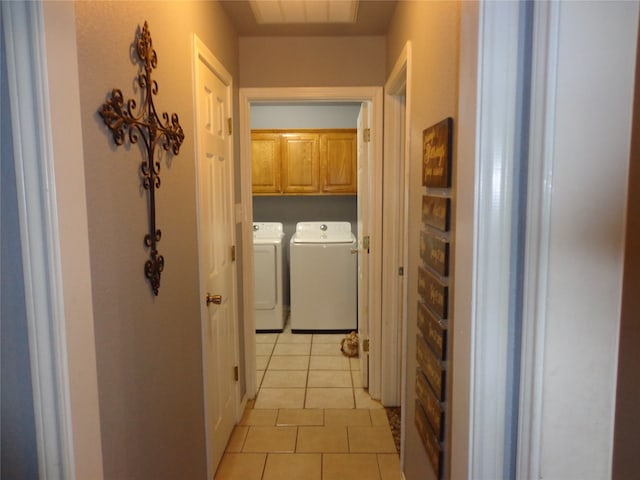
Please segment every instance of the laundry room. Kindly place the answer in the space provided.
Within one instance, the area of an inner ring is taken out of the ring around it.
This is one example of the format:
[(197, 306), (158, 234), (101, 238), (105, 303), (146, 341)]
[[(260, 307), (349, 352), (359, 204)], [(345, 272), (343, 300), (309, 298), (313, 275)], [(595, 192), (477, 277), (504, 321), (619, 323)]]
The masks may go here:
[[(357, 310), (353, 314), (354, 323), (328, 325), (309, 319), (303, 326), (287, 324), (292, 303), (291, 292), (291, 240), (296, 232), (296, 226), (305, 222), (307, 231), (314, 229), (325, 238), (337, 227), (342, 233), (346, 243), (354, 241), (346, 251), (352, 254), (345, 258), (355, 264), (357, 255), (352, 255), (357, 246), (355, 239), (358, 213), (357, 178), (357, 147), (356, 130), (361, 103), (257, 103), (251, 105), (253, 204), (254, 239), (262, 233), (270, 235), (265, 229), (276, 230), (273, 243), (277, 243), (275, 263), (266, 255), (266, 248), (257, 243), (269, 243), (268, 239), (255, 241), (254, 260), (256, 267), (256, 288), (256, 331), (309, 330), (357, 330)], [(297, 310), (319, 310), (298, 294), (293, 303)], [(353, 302), (357, 305), (357, 270), (355, 266), (352, 273), (340, 276), (352, 279)], [(322, 275), (312, 264), (298, 267), (305, 270), (304, 275)], [(339, 161), (327, 160), (326, 151), (332, 149), (338, 151)], [(260, 291), (264, 292), (269, 300), (260, 299)], [(274, 315), (283, 319), (282, 328)], [(293, 283), (300, 284), (297, 276)]]

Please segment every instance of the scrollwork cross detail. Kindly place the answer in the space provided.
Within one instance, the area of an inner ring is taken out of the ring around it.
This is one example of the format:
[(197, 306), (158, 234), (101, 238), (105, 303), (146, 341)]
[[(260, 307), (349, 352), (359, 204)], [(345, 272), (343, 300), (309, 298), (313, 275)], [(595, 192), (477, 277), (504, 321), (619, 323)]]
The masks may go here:
[(144, 238), (145, 246), (149, 248), (149, 258), (145, 263), (144, 270), (146, 278), (150, 281), (154, 294), (158, 295), (161, 274), (164, 268), (164, 257), (158, 253), (157, 245), (161, 238), (161, 230), (156, 227), (155, 202), (155, 192), (160, 186), (160, 161), (155, 158), (156, 147), (158, 143), (164, 151), (170, 151), (177, 156), (185, 136), (176, 113), (171, 114), (163, 113), (159, 116), (154, 105), (153, 98), (158, 92), (158, 83), (151, 79), (152, 70), (157, 67), (157, 55), (152, 46), (151, 36), (146, 22), (138, 36), (136, 44), (137, 55), (145, 70), (137, 76), (138, 85), (144, 93), (143, 103), (138, 111), (135, 99), (125, 101), (121, 90), (114, 88), (106, 102), (101, 106), (99, 113), (107, 127), (111, 130), (116, 145), (123, 145), (127, 136), (131, 144), (136, 144), (141, 138), (144, 145), (144, 156), (140, 169), (143, 188), (148, 192), (149, 204), (149, 231)]

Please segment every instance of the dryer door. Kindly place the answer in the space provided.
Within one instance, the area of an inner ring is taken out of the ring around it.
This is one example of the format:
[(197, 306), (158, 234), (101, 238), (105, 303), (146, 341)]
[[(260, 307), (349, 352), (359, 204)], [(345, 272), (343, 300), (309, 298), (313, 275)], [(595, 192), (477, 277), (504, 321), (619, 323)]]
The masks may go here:
[(254, 279), (255, 299), (255, 309), (260, 310), (270, 310), (275, 308), (277, 299), (277, 293), (276, 246), (272, 244), (268, 244), (262, 245), (258, 244), (254, 246), (254, 261), (255, 275)]

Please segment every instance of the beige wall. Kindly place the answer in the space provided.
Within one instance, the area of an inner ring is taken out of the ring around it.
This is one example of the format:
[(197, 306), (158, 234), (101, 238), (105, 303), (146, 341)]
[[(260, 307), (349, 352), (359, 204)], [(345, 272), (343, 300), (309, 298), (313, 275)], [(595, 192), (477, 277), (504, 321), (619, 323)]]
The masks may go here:
[[(206, 465), (196, 227), (193, 90), (192, 85), (192, 32), (196, 33), (236, 79), (238, 75), (237, 37), (217, 2), (168, 2), (79, 2), (76, 6), (78, 53), (93, 291), (98, 384), (105, 478), (197, 479), (206, 477)], [(160, 112), (178, 113), (186, 136), (178, 156), (161, 162), (160, 176), (162, 183), (156, 198), (156, 218), (163, 235), (158, 247), (165, 260), (159, 295), (154, 297), (142, 271), (148, 254), (142, 242), (147, 230), (147, 199), (140, 183), (141, 148), (137, 145), (117, 146), (96, 112), (113, 88), (122, 89), (125, 99), (136, 97), (134, 83), (138, 70), (130, 56), (137, 29), (147, 20), (158, 59), (158, 66), (152, 75), (160, 86), (154, 103)]]
[(640, 457), (637, 453), (640, 439), (640, 416), (637, 411), (640, 394), (640, 381), (638, 381), (638, 368), (640, 364), (640, 297), (637, 292), (640, 281), (640, 49), (636, 50), (635, 94), (633, 119), (626, 219), (626, 236), (621, 321), (620, 330), (615, 429), (613, 459), (613, 479), (618, 480), (633, 478), (640, 469)]
[(385, 38), (381, 36), (366, 36), (362, 37), (242, 37), (239, 42), (240, 60), (240, 87), (262, 87), (361, 86), (382, 86), (385, 80)]
[(408, 264), (408, 311), (407, 348), (406, 435), (404, 470), (407, 480), (427, 480), (436, 478), (432, 470), (414, 424), (415, 377), (416, 361), (415, 349), (417, 304), (417, 266), (420, 262), (419, 255), (419, 236), (421, 228), (421, 200), (425, 190), (421, 185), (422, 130), (447, 117), (454, 117), (454, 145), (457, 125), (458, 46), (459, 24), (459, 6), (457, 2), (400, 2), (393, 17), (387, 39), (387, 71), (392, 68), (407, 40), (412, 42), (411, 98), (409, 107), (411, 114), (411, 129), (409, 133), (411, 138), (409, 199)]

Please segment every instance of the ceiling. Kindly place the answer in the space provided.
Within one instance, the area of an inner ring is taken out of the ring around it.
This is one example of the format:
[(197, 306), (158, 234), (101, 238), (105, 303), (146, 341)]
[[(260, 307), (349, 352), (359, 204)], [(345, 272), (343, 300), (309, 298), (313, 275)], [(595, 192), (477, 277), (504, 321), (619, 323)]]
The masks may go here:
[(257, 24), (252, 9), (248, 0), (220, 0), (220, 3), (235, 27), (239, 36), (350, 36), (385, 35), (398, 0), (360, 0), (357, 9), (357, 18), (355, 23), (317, 24)]

